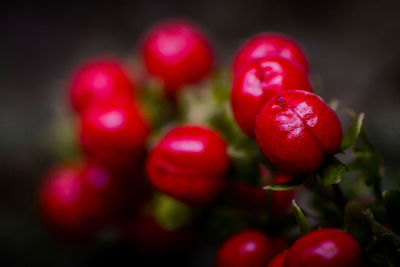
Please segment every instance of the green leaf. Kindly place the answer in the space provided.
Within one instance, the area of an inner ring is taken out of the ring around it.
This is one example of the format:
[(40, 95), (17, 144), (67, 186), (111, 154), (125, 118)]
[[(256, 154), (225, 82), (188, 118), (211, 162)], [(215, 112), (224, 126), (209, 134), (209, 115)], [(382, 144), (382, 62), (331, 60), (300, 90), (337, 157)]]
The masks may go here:
[(361, 244), (364, 244), (371, 240), (378, 241), (383, 241), (387, 244), (394, 248), (400, 254), (400, 237), (392, 231), (381, 224), (374, 219), (374, 216), (370, 209), (363, 208), (361, 204), (353, 202), (347, 205), (345, 211), (346, 216), (345, 223), (346, 228), (349, 233), (353, 235), (359, 240)]
[(292, 209), (297, 223), (302, 233), (305, 234), (311, 231), (311, 228), (306, 218), (301, 210), (294, 200), (292, 200)]
[(352, 124), (345, 134), (344, 134), (340, 149), (344, 150), (350, 147), (355, 143), (357, 139), (360, 134), (363, 124), (363, 122), (365, 115), (366, 114), (362, 113), (355, 118)]
[(347, 170), (347, 166), (340, 161), (335, 157), (333, 156), (329, 156), (331, 157), (326, 157), (318, 173), (319, 177), (321, 178), (322, 182), (325, 186), (329, 186), (331, 185), (340, 183), (343, 175), (345, 174)]
[(365, 215), (363, 206), (359, 203), (355, 202), (351, 202), (346, 205), (345, 210), (345, 218), (344, 225), (347, 232), (354, 236), (360, 243), (360, 244), (365, 245), (372, 237), (372, 224), (370, 218)]
[(368, 149), (370, 148), (368, 147), (357, 148), (354, 154), (354, 161), (348, 164), (348, 168), (351, 170), (357, 170), (361, 171), (362, 177), (366, 185), (371, 187), (377, 199), (382, 199), (381, 181), (383, 174), (383, 170), (382, 161), (380, 155), (374, 151)]
[(386, 211), (387, 217), (389, 219), (389, 223), (396, 231), (400, 231), (400, 211), (399, 213), (400, 207), (400, 191), (398, 190), (393, 190), (386, 192), (384, 195), (384, 203)]
[(277, 184), (273, 184), (264, 186), (263, 189), (268, 190), (278, 191), (282, 191), (291, 190), (301, 185), (309, 176), (300, 176), (296, 177), (292, 180), (285, 183)]

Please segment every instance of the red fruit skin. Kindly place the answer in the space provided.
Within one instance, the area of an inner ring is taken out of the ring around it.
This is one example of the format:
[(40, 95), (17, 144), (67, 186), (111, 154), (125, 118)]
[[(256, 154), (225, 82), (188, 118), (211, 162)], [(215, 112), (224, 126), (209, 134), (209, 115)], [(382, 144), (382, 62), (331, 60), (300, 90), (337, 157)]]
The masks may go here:
[(104, 208), (103, 204), (95, 194), (86, 188), (81, 178), (82, 167), (73, 165), (58, 166), (48, 174), (42, 184), (39, 190), (39, 207), (43, 221), (55, 234), (62, 238), (73, 239), (87, 239), (97, 230), (100, 222), (104, 215)]
[[(232, 195), (238, 203), (247, 210), (256, 212), (260, 212), (266, 210), (268, 206), (271, 210), (271, 214), (275, 217), (280, 217), (286, 213), (289, 209), (291, 205), (291, 201), (294, 199), (296, 192), (295, 190), (278, 191), (268, 191), (262, 188), (266, 183), (260, 186), (254, 186), (242, 181), (233, 182), (230, 186), (230, 191)], [(274, 178), (274, 183), (279, 184), (284, 183), (290, 181), (294, 177), (281, 174), (277, 174)]]
[[(283, 215), (288, 212), (289, 208), (291, 207), (291, 203), (294, 198), (296, 193), (295, 189), (291, 190), (279, 191), (271, 191), (271, 200), (270, 198), (271, 211), (274, 216), (279, 217)], [(293, 177), (282, 174), (277, 174), (274, 178), (274, 183), (276, 184), (280, 184), (288, 182), (293, 179)]]
[(136, 221), (129, 227), (125, 237), (129, 243), (130, 242), (141, 252), (147, 254), (156, 254), (165, 253), (182, 249), (189, 244), (192, 237), (191, 231), (187, 228), (184, 228), (173, 230), (164, 229), (153, 216), (143, 214), (136, 219)]
[(283, 58), (276, 57), (274, 58), (263, 58), (254, 60), (241, 69), (235, 76), (232, 90), (231, 101), (234, 116), (241, 129), (250, 137), (254, 139), (254, 130), (256, 118), (258, 114), (266, 102), (279, 93), (291, 90), (302, 90), (312, 92), (310, 84), (306, 75), (303, 70), (291, 62)]
[(283, 267), (286, 258), (287, 252), (287, 250), (285, 250), (279, 254), (272, 259), (269, 263), (267, 267)]
[(270, 238), (269, 238), (262, 232), (255, 230), (244, 230), (230, 237), (220, 248), (218, 252), (216, 267), (265, 267), (273, 256), (273, 244)]
[(238, 203), (247, 210), (255, 211), (256, 212), (260, 212), (266, 209), (267, 191), (260, 187), (254, 186), (242, 181), (234, 182), (230, 185), (230, 190), (233, 196)]
[(116, 170), (121, 171), (132, 167), (132, 165), (140, 165), (141, 158), (143, 155), (147, 137), (150, 129), (147, 119), (133, 102), (118, 101), (112, 102), (100, 103), (92, 107), (84, 113), (81, 117), (79, 133), (80, 137), (80, 141), (83, 151), (90, 161), (103, 166), (114, 171)]
[(290, 243), (286, 238), (282, 237), (276, 237), (272, 239), (273, 247), (273, 253), (272, 253), (274, 257), (281, 253), (282, 252), (286, 250), (290, 247)]
[(210, 73), (213, 63), (213, 53), (209, 42), (197, 27), (185, 20), (168, 20), (160, 23), (152, 28), (145, 37), (142, 46), (142, 58), (149, 74), (161, 80), (168, 96), (173, 97), (182, 86), (198, 82), (204, 78)]
[(355, 238), (344, 232), (339, 230), (326, 228), (328, 229), (322, 229), (316, 230), (298, 239), (288, 251), (284, 266), (287, 267), (315, 267), (319, 266), (330, 267), (335, 267), (339, 266), (344, 267), (355, 267), (360, 265), (360, 256), (361, 250), (359, 245)]
[(215, 131), (204, 127), (196, 126), (181, 126), (173, 129), (164, 136), (152, 151), (149, 156), (147, 162), (147, 173), (150, 180), (157, 190), (188, 204), (205, 204), (213, 199), (219, 192), (225, 184), (225, 175), (230, 163), (227, 153), (227, 145), (223, 138)]
[(80, 114), (93, 105), (102, 102), (107, 102), (113, 98), (132, 99), (135, 86), (132, 80), (128, 76), (120, 63), (113, 59), (98, 59), (87, 62), (78, 69), (71, 80), (69, 93), (70, 95), (70, 100), (74, 110)]
[(334, 111), (320, 98), (312, 93), (301, 91), (288, 91), (280, 94), (267, 102), (257, 117), (256, 122), (255, 133), (257, 142), (264, 155), (283, 172), (289, 174), (296, 174), (309, 173), (316, 170), (321, 164), (325, 154), (333, 154), (338, 151), (342, 140), (342, 130), (340, 122)]
[(305, 55), (299, 45), (289, 38), (285, 36), (273, 33), (261, 33), (253, 37), (243, 44), (237, 53), (234, 59), (233, 64), (233, 69), (235, 74), (244, 66), (249, 62), (255, 59), (269, 57), (281, 57), (291, 61), (296, 64), (301, 68), (307, 73), (308, 71), (308, 63)]

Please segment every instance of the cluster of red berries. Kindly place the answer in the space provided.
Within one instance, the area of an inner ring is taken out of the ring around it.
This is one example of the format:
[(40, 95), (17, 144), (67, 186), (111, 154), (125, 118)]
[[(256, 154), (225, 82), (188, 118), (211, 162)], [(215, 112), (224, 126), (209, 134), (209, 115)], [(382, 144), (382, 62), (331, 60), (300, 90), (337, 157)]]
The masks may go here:
[(361, 249), (354, 237), (340, 230), (324, 228), (309, 233), (300, 238), (289, 248), (287, 241), (277, 238), (273, 239), (269, 237), (262, 232), (255, 230), (247, 230), (237, 233), (229, 238), (223, 245), (218, 252), (217, 263), (217, 267), (234, 267), (238, 266), (257, 267), (311, 267), (324, 266), (333, 267), (340, 266), (351, 267), (360, 265), (360, 259)]
[[(64, 165), (49, 173), (40, 190), (41, 209), (46, 223), (59, 232), (80, 236), (96, 229), (105, 222), (111, 222), (126, 210), (119, 207), (128, 205), (137, 211), (146, 199), (146, 187), (143, 182), (145, 175), (155, 189), (190, 206), (198, 207), (210, 203), (226, 188), (231, 188), (233, 193), (245, 207), (264, 209), (265, 199), (270, 199), (272, 214), (278, 216), (287, 211), (295, 191), (275, 192), (270, 196), (261, 188), (229, 181), (228, 172), (231, 162), (228, 152), (228, 142), (216, 130), (204, 125), (182, 125), (169, 130), (147, 154), (148, 138), (151, 131), (150, 121), (142, 109), (136, 83), (127, 73), (122, 64), (112, 59), (101, 59), (83, 65), (73, 77), (69, 88), (71, 105), (78, 116), (80, 146), (84, 155), (84, 164)], [(305, 55), (296, 43), (284, 36), (265, 33), (256, 36), (243, 45), (235, 57), (232, 68), (233, 80), (231, 99), (233, 113), (237, 123), (248, 136), (255, 139), (266, 158), (281, 171), (274, 179), (275, 183), (283, 183), (291, 180), (293, 176), (315, 171), (321, 164), (324, 156), (338, 151), (342, 138), (341, 124), (333, 110), (320, 98), (313, 93), (308, 78), (308, 65)], [(253, 267), (278, 266), (356, 266), (360, 252), (359, 244), (349, 235), (338, 230), (322, 229), (313, 232), (297, 240), (290, 249), (288, 241), (281, 239), (271, 239), (260, 231), (247, 230), (231, 237), (219, 250), (217, 263), (218, 267), (243, 266)], [(165, 96), (174, 102), (185, 85), (197, 83), (207, 77), (213, 66), (213, 54), (210, 43), (200, 29), (188, 22), (181, 20), (162, 22), (150, 30), (143, 39), (141, 55), (149, 77), (159, 83), (164, 90)], [(143, 232), (160, 233), (161, 239), (167, 235), (148, 214), (139, 217), (129, 234), (143, 240)], [(154, 243), (160, 239), (153, 236)]]

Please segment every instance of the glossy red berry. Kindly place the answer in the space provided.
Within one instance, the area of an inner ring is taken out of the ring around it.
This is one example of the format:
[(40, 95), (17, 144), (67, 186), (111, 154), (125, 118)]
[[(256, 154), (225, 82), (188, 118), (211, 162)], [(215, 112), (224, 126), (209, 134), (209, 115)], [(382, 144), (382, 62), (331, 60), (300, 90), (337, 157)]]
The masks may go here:
[(235, 76), (232, 89), (231, 102), (234, 116), (241, 129), (250, 137), (254, 137), (254, 130), (256, 118), (264, 105), (270, 99), (283, 91), (296, 90), (312, 91), (307, 76), (302, 69), (284, 58), (274, 57), (276, 58), (263, 58), (255, 60), (243, 67)]
[(321, 164), (325, 154), (333, 154), (338, 151), (342, 140), (342, 130), (340, 122), (334, 111), (320, 98), (312, 93), (301, 91), (290, 91), (281, 93), (267, 102), (257, 117), (255, 129), (256, 140), (260, 148), (265, 156), (284, 173), (295, 174), (308, 173), (316, 170)]
[(287, 252), (287, 250), (285, 250), (279, 254), (272, 259), (269, 263), (267, 267), (283, 267), (286, 258)]
[(142, 54), (143, 60), (149, 74), (159, 79), (163, 84), (168, 95), (172, 97), (176, 95), (177, 91), (184, 85), (195, 83), (203, 79), (211, 70), (213, 62), (213, 57), (211, 47), (208, 41), (198, 28), (187, 21), (181, 20), (172, 20), (163, 22), (157, 25), (150, 30), (144, 40), (142, 47)]
[(147, 137), (149, 133), (149, 126), (146, 119), (135, 104), (132, 102), (116, 101), (118, 102), (111, 102), (98, 104), (92, 107), (82, 115), (80, 126), (80, 141), (83, 149), (90, 161), (114, 170), (119, 170), (129, 168), (133, 165), (139, 165), (143, 153)]
[(289, 38), (282, 35), (271, 33), (262, 33), (253, 37), (243, 44), (237, 53), (234, 59), (233, 65), (234, 73), (236, 73), (249, 62), (253, 60), (258, 58), (273, 57), (281, 57), (290, 60), (296, 64), (306, 72), (308, 72), (308, 63), (305, 55), (299, 45)]
[(223, 186), (225, 181), (225, 174), (228, 168), (230, 161), (227, 154), (227, 145), (223, 138), (215, 131), (204, 127), (194, 126), (182, 126), (173, 129), (165, 135), (152, 151), (147, 161), (147, 173), (151, 182), (156, 189), (181, 201), (191, 204), (203, 204), (212, 200), (219, 192)]
[(235, 234), (228, 239), (219, 249), (217, 257), (217, 267), (265, 267), (273, 256), (273, 247), (274, 245), (270, 238), (260, 231), (254, 230), (246, 230)]
[(344, 267), (354, 267), (359, 266), (360, 256), (361, 250), (359, 244), (355, 238), (348, 234), (342, 231), (334, 229), (319, 229), (308, 234), (298, 239), (288, 251), (285, 262), (285, 267), (300, 267), (304, 266), (311, 267), (317, 267), (321, 266), (328, 267), (335, 267), (339, 266)]
[(49, 173), (41, 186), (39, 193), (39, 206), (42, 217), (47, 226), (60, 236), (70, 238), (81, 238), (86, 239), (99, 227), (99, 221), (104, 217), (104, 208), (103, 203), (99, 200), (98, 196), (91, 191), (87, 189), (81, 178), (82, 168), (78, 166), (60, 166)]
[(70, 99), (73, 107), (77, 112), (81, 113), (94, 104), (101, 102), (110, 101), (110, 99), (115, 98), (129, 99), (133, 98), (134, 85), (132, 81), (128, 76), (123, 67), (118, 61), (111, 59), (99, 59), (87, 63), (80, 67), (74, 75), (71, 82), (70, 89)]

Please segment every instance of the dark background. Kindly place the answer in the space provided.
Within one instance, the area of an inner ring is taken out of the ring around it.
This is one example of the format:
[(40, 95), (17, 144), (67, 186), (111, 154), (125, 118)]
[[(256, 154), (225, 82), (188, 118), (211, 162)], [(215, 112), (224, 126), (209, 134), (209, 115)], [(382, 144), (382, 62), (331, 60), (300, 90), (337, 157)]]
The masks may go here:
[[(366, 129), (374, 143), (383, 156), (386, 167), (386, 187), (393, 186), (399, 168), (400, 132), (400, 1), (389, 1), (342, 0), (334, 1), (308, 0), (239, 1), (146, 1), (120, 1), (112, 3), (76, 3), (69, 1), (55, 1), (51, 4), (35, 3), (25, 4), (9, 3), (0, 7), (0, 216), (0, 264), (22, 266), (40, 264), (63, 266), (81, 266), (98, 261), (104, 263), (126, 256), (121, 248), (104, 248), (101, 254), (84, 249), (71, 251), (53, 241), (41, 227), (35, 212), (35, 193), (41, 177), (54, 161), (47, 145), (49, 126), (57, 116), (57, 110), (67, 108), (64, 96), (66, 88), (65, 83), (74, 67), (83, 59), (104, 54), (109, 54), (134, 59), (136, 46), (142, 33), (154, 22), (172, 16), (182, 16), (194, 20), (208, 32), (215, 45), (220, 65), (228, 64), (235, 50), (244, 39), (260, 31), (277, 31), (285, 33), (298, 40), (307, 52), (312, 70), (312, 78), (322, 90), (321, 95), (326, 99), (339, 98), (341, 107), (351, 107), (358, 112), (366, 111)], [(344, 121), (344, 112), (339, 114)]]

